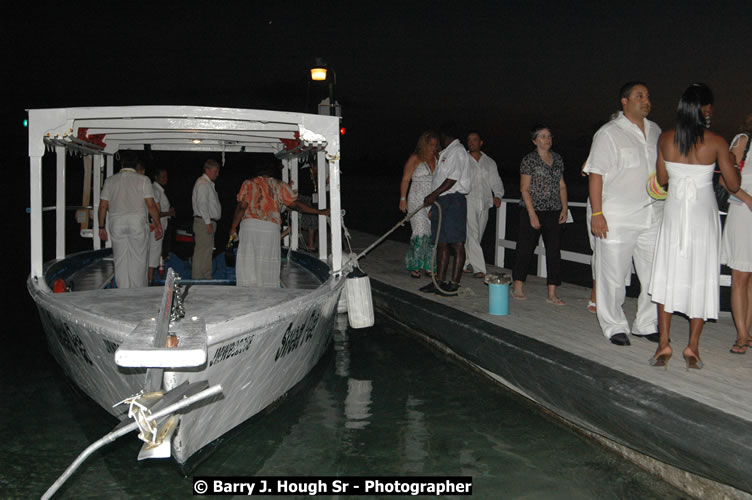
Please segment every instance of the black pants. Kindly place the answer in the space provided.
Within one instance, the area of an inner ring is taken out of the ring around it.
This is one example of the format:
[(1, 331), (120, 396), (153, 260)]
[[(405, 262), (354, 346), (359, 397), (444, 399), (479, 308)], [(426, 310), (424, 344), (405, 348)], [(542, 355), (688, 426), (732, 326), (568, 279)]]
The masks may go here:
[(513, 270), (513, 280), (525, 282), (527, 271), (540, 235), (542, 234), (546, 253), (547, 285), (561, 285), (561, 265), (560, 244), (561, 226), (558, 222), (561, 211), (536, 211), (540, 224), (540, 229), (534, 229), (531, 225), (528, 213), (524, 207), (520, 207), (520, 220), (515, 263)]

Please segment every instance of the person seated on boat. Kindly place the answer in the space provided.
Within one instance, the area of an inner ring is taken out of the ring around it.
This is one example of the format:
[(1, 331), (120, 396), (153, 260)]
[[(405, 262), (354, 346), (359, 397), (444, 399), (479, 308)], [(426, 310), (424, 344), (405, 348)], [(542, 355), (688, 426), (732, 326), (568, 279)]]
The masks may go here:
[(146, 287), (147, 283), (147, 258), (150, 233), (147, 218), (147, 210), (155, 222), (154, 227), (155, 238), (160, 239), (163, 233), (157, 205), (154, 200), (153, 190), (149, 178), (136, 171), (138, 160), (134, 152), (127, 151), (121, 152), (121, 168), (118, 173), (106, 179), (100, 197), (100, 203), (98, 208), (99, 236), (103, 242), (112, 237), (112, 245), (116, 280), (118, 288)]
[(230, 233), (238, 235), (239, 243), (236, 264), (237, 286), (280, 287), (281, 250), (280, 246), (281, 212), (283, 206), (305, 213), (319, 215), (329, 215), (329, 209), (321, 210), (312, 207), (298, 200), (289, 185), (274, 176), (280, 171), (272, 161), (260, 165), (254, 178), (244, 181), (237, 196), (238, 204), (236, 208)]

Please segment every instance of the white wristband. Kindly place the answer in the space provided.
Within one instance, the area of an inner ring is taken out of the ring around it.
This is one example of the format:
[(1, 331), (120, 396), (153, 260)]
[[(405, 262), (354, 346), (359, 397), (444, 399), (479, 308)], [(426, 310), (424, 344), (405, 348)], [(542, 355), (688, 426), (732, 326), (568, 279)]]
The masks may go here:
[(400, 201), (404, 201), (407, 199), (404, 197), (400, 197)]

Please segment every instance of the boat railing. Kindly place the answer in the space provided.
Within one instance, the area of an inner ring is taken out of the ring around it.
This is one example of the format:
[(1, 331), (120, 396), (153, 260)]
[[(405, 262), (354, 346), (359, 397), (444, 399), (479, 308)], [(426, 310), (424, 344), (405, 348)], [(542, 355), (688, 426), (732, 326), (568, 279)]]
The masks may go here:
[[(510, 204), (517, 208), (521, 199), (504, 198), (497, 211), (494, 264), (499, 267), (504, 267), (505, 249), (516, 249), (516, 241), (508, 238), (507, 229), (507, 211)], [(591, 265), (592, 254), (565, 250), (561, 250), (561, 257), (563, 261), (574, 262), (587, 265)], [(541, 236), (535, 250), (537, 257), (537, 276), (547, 278), (546, 267), (545, 247)], [(568, 206), (575, 220), (585, 220), (587, 203), (569, 201)], [(731, 275), (721, 274), (720, 279), (720, 286), (731, 286)], [(583, 240), (589, 237), (584, 231), (582, 235)]]

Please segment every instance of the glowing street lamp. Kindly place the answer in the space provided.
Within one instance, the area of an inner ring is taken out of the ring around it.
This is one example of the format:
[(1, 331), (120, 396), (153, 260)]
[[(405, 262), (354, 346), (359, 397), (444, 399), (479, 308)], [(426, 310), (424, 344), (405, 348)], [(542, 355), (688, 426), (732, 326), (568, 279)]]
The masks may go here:
[(311, 68), (310, 73), (311, 71), (311, 79), (315, 81), (325, 81), (326, 79), (327, 73), (327, 69), (324, 67), (314, 67), (316, 68)]
[[(311, 68), (311, 79), (315, 81), (326, 81), (328, 72), (327, 65), (322, 58), (315, 58), (315, 67)], [(330, 116), (336, 116), (336, 107), (334, 97), (336, 82), (336, 73), (332, 68), (331, 72), (331, 76), (329, 79), (329, 98)]]

